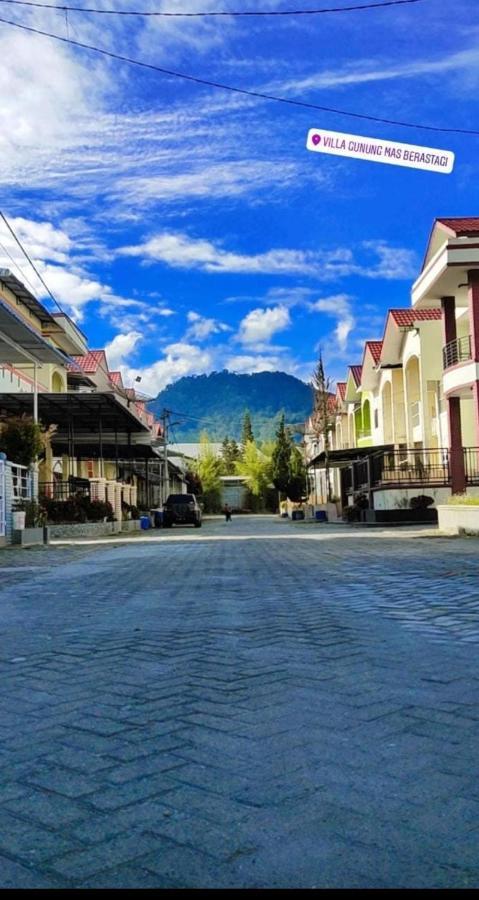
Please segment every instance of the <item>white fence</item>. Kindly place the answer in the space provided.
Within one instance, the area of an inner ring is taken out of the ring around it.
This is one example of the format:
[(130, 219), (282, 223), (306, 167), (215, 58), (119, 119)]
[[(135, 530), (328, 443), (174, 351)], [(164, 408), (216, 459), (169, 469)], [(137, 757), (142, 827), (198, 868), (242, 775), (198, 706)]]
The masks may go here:
[(0, 540), (9, 542), (12, 538), (13, 524), (12, 515), (17, 502), (31, 500), (33, 496), (33, 473), (27, 467), (14, 464), (6, 460), (2, 453), (0, 460)]

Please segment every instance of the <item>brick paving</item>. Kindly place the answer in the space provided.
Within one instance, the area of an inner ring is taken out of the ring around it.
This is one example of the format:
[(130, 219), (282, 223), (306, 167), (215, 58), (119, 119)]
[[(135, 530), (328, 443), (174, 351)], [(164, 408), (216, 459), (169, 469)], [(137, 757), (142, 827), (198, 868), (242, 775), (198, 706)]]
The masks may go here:
[(230, 525), (208, 520), (200, 532), (181, 530), (115, 546), (108, 544), (0, 552), (0, 887), (78, 887), (107, 888), (178, 887), (479, 887), (479, 788), (477, 755), (479, 663), (473, 645), (479, 641), (478, 542), (472, 539), (412, 538), (405, 529), (392, 533), (328, 526), (307, 527), (272, 518), (236, 518)]

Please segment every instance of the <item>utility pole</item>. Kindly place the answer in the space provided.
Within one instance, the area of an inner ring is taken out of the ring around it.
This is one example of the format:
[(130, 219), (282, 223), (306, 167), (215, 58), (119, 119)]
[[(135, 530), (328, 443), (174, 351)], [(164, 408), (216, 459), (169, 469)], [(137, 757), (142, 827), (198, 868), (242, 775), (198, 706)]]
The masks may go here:
[(171, 412), (164, 407), (161, 417), (161, 420), (163, 428), (164, 452), (164, 466), (163, 489), (163, 502), (165, 502), (169, 494), (169, 481), (168, 458), (168, 440), (169, 420)]

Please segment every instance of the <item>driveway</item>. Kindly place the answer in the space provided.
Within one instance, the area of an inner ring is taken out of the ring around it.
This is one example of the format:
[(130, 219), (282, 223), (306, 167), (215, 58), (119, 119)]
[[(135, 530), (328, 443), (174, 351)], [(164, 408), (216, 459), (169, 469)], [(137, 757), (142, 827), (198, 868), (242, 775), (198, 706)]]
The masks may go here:
[(0, 887), (303, 887), (479, 887), (478, 675), (479, 609), (477, 540), (416, 537), (404, 529), (390, 532), (288, 522), (272, 517), (236, 517), (231, 524), (208, 519), (201, 531), (180, 529), (123, 542), (0, 552)]

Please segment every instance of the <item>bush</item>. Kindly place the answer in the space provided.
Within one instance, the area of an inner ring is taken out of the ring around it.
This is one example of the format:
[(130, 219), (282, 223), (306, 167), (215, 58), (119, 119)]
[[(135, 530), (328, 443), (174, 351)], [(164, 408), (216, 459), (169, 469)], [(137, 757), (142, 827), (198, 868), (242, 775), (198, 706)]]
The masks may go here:
[(369, 504), (368, 497), (363, 493), (355, 495), (353, 505), (344, 507), (343, 512), (343, 518), (349, 523), (361, 521), (361, 512), (364, 510), (369, 508)]
[(460, 494), (454, 495), (448, 498), (448, 504), (453, 505), (458, 505), (479, 506), (479, 497), (476, 497), (465, 494)]
[(51, 524), (70, 524), (102, 521), (106, 517), (109, 521), (113, 521), (113, 509), (110, 503), (97, 500), (92, 501), (86, 496), (73, 495), (65, 501), (60, 501), (49, 498), (42, 498), (41, 504), (45, 514), (47, 522)]
[(420, 495), (411, 498), (409, 504), (410, 509), (425, 509), (434, 504), (434, 498), (430, 497), (426, 495)]

